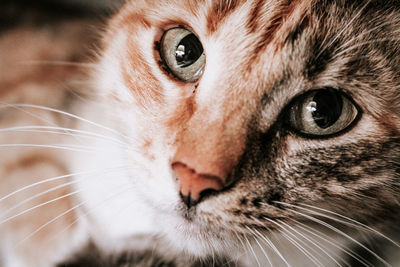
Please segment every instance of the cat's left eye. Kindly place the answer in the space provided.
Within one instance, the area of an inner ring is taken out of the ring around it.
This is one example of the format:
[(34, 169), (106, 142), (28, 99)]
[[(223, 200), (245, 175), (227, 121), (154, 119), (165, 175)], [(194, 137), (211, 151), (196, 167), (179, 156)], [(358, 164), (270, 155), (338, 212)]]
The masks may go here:
[(205, 64), (205, 57), (204, 50), (201, 43), (195, 34), (188, 30), (187, 29), (178, 27), (179, 28), (173, 28), (165, 32), (161, 40), (160, 47), (160, 55), (169, 71), (177, 78), (185, 82), (194, 82), (199, 79), (203, 71)]
[(296, 99), (289, 109), (288, 116), (289, 123), (293, 129), (300, 133), (313, 137), (325, 137), (336, 134), (350, 127), (356, 120), (360, 111), (353, 102), (346, 96), (337, 90), (331, 89), (322, 89), (309, 92), (302, 96)]

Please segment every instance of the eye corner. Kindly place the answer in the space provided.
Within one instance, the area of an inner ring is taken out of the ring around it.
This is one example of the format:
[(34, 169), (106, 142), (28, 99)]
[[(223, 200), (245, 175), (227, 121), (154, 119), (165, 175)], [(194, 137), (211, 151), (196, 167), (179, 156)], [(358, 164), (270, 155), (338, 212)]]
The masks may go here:
[(156, 40), (155, 42), (154, 40), (153, 46), (154, 50), (158, 52), (159, 54), (160, 52), (160, 41), (162, 40)]

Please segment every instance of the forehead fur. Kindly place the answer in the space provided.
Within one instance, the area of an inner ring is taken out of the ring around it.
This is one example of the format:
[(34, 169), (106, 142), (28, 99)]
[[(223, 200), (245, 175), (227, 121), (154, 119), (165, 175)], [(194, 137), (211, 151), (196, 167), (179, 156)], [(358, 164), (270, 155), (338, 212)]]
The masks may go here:
[[(279, 105), (283, 106), (294, 96), (301, 93), (295, 85), (301, 84), (300, 89), (305, 90), (316, 89), (327, 86), (341, 89), (345, 87), (350, 95), (360, 99), (374, 99), (364, 106), (378, 118), (385, 117), (393, 129), (397, 128), (392, 120), (398, 120), (398, 113), (400, 102), (397, 92), (398, 85), (392, 81), (399, 81), (398, 71), (392, 68), (399, 65), (396, 57), (390, 56), (390, 48), (385, 52), (380, 49), (382, 42), (388, 41), (389, 45), (399, 46), (394, 35), (389, 35), (399, 24), (394, 7), (386, 8), (384, 4), (377, 1), (290, 1), (179, 1), (134, 1), (127, 4), (125, 9), (113, 20), (114, 32), (124, 31), (129, 33), (128, 44), (121, 53), (128, 53), (127, 61), (122, 66), (129, 87), (142, 89), (132, 89), (138, 96), (139, 102), (148, 102), (148, 99), (161, 100), (164, 93), (160, 88), (177, 87), (187, 88), (190, 92), (195, 88), (173, 79), (166, 84), (162, 73), (158, 73), (158, 63), (151, 60), (154, 55), (145, 51), (149, 45), (141, 42), (146, 33), (153, 36), (154, 42), (161, 38), (162, 32), (168, 28), (181, 25), (193, 30), (204, 46), (206, 53), (206, 68), (204, 78), (199, 87), (211, 87), (216, 99), (224, 99), (232, 105), (243, 103), (239, 98), (242, 93), (248, 94), (245, 98), (254, 100), (253, 110), (263, 95), (271, 93), (272, 88), (283, 81), (292, 80), (293, 85)], [(384, 91), (383, 99), (377, 99), (373, 88), (361, 80), (371, 83), (378, 78)], [(377, 64), (382, 65), (379, 77), (372, 77), (358, 72), (372, 73)], [(132, 70), (136, 64), (154, 66), (138, 74), (138, 70)], [(133, 85), (136, 80), (128, 77), (140, 77), (145, 82), (143, 86)], [(390, 113), (383, 114), (381, 106), (388, 105), (393, 107)], [(361, 91), (355, 87), (366, 87)], [(372, 57), (366, 58), (366, 53)], [(142, 90), (147, 86), (148, 90)]]

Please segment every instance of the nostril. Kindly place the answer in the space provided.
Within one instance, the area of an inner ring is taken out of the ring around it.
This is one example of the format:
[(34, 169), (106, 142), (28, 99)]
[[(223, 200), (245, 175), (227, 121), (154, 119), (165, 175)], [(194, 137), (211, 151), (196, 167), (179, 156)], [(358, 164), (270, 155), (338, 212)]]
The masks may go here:
[(180, 196), (182, 200), (186, 205), (189, 209), (190, 208), (193, 206), (197, 205), (197, 204), (200, 200), (201, 199), (197, 200), (193, 199), (190, 194), (185, 196), (186, 195), (183, 195), (180, 191)]
[(214, 189), (213, 189), (207, 188), (209, 189), (206, 189), (200, 192), (200, 200), (201, 200), (207, 197), (218, 193), (218, 190)]
[(175, 162), (171, 165), (176, 176), (176, 180), (178, 184), (179, 188), (179, 192), (182, 199), (185, 204), (189, 207), (196, 205), (200, 200), (206, 196), (213, 194), (223, 189), (224, 183), (223, 179), (219, 177), (214, 175), (197, 173), (195, 169), (189, 167), (185, 164), (180, 162)]

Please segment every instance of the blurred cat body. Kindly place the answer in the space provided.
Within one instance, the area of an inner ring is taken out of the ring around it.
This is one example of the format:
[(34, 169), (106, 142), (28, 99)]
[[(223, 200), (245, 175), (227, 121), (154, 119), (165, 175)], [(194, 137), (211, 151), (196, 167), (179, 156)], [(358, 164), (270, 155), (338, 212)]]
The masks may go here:
[[(400, 31), (400, 5), (395, 1), (242, 1), (129, 1), (110, 21), (102, 40), (101, 51), (87, 76), (80, 77), (76, 69), (68, 69), (49, 79), (27, 77), (22, 74), (11, 76), (21, 84), (0, 83), (1, 103), (7, 103), (0, 114), (0, 128), (18, 127), (19, 132), (2, 133), (2, 144), (16, 145), (2, 150), (1, 169), (2, 254), (4, 266), (26, 266), (33, 262), (38, 266), (51, 266), (69, 258), (90, 240), (106, 254), (152, 250), (167, 261), (186, 262), (202, 258), (209, 266), (208, 257), (227, 258), (227, 263), (248, 266), (307, 266), (311, 264), (327, 266), (346, 265), (352, 258), (356, 262), (395, 264), (397, 260), (364, 245), (360, 238), (367, 236), (397, 252), (400, 248), (386, 237), (397, 239), (400, 156), (400, 56), (396, 55), (400, 42), (396, 34)], [(360, 110), (350, 128), (321, 138), (300, 133), (288, 126), (287, 114), (294, 101), (311, 92), (332, 88), (354, 101)], [(166, 64), (160, 49), (165, 32), (177, 28), (183, 28), (195, 34), (204, 48), (205, 64), (199, 79), (187, 82), (178, 79)], [(223, 189), (204, 197), (193, 207), (182, 201), (182, 186), (173, 166), (174, 162), (191, 167), (197, 173), (221, 178)], [(77, 77), (91, 81), (83, 86), (74, 84), (59, 88), (48, 80), (73, 80)], [(42, 194), (41, 198), (13, 207), (37, 194)], [(50, 55), (50, 60), (71, 58), (67, 55)], [(25, 204), (41, 206), (28, 212)], [(36, 56), (33, 49), (22, 61)], [(30, 130), (43, 130), (40, 134), (26, 133)], [(36, 145), (28, 147), (14, 147), (23, 143)], [(29, 186), (26, 190), (11, 194), (23, 186)], [(357, 254), (360, 250), (374, 259)], [(74, 47), (63, 51), (77, 53)], [(17, 195), (33, 189), (30, 195)], [(20, 128), (35, 124), (35, 129)], [(51, 182), (40, 182), (49, 177)]]

